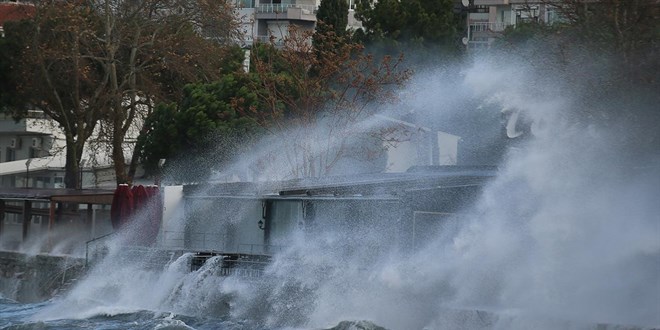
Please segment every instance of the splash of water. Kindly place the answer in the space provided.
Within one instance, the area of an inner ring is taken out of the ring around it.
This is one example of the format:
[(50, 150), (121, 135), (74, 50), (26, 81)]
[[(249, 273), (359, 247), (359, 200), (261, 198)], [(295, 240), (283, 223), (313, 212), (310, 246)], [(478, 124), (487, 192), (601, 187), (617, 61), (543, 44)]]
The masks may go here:
[[(606, 128), (577, 124), (571, 121), (570, 112), (579, 105), (559, 88), (541, 83), (518, 66), (516, 83), (503, 84), (509, 74), (506, 67), (477, 65), (464, 72), (464, 89), (477, 92), (471, 96), (496, 109), (515, 109), (537, 125), (536, 134), (508, 152), (497, 178), (486, 187), (477, 202), (466, 209), (461, 217), (453, 220), (458, 224), (457, 231), (440, 236), (418, 251), (407, 253), (389, 247), (377, 225), (365, 229), (326, 225), (311, 239), (294, 232), (288, 249), (277, 255), (260, 282), (214, 276), (213, 259), (197, 272), (187, 272), (190, 255), (185, 255), (158, 271), (145, 271), (142, 257), (131, 263), (112, 253), (62, 301), (37, 317), (84, 317), (141, 310), (167, 311), (189, 315), (223, 315), (269, 327), (303, 326), (320, 327), (351, 319), (367, 319), (392, 329), (466, 329), (591, 328), (598, 323), (649, 326), (660, 326), (660, 207), (657, 200), (660, 195), (660, 174), (657, 167), (639, 167), (639, 163), (622, 160), (617, 136)], [(429, 89), (446, 83), (424, 76), (416, 86), (428, 85)], [(645, 163), (657, 161), (657, 155), (639, 155)], [(430, 91), (422, 90), (413, 94), (413, 104)], [(445, 93), (446, 103), (455, 104), (460, 102)], [(368, 223), (379, 223), (376, 215)]]

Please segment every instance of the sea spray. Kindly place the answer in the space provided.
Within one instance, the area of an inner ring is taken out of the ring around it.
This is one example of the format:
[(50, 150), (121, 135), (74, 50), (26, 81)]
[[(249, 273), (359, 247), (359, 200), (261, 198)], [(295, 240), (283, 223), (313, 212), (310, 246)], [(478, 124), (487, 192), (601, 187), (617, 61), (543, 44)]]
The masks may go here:
[[(119, 257), (120, 245), (111, 248), (109, 255), (64, 298), (37, 315), (36, 319), (66, 317), (70, 318), (144, 310), (223, 317), (267, 328), (292, 327), (326, 328), (345, 320), (370, 320), (389, 329), (548, 329), (563, 328), (590, 329), (601, 323), (652, 327), (660, 325), (660, 227), (658, 223), (660, 187), (657, 154), (641, 155), (632, 160), (618, 142), (625, 137), (605, 126), (577, 121), (582, 102), (558, 77), (538, 78), (527, 65), (512, 66), (506, 62), (487, 61), (462, 71), (461, 93), (434, 92), (438, 86), (449, 86), (457, 77), (446, 78), (441, 71), (426, 75), (415, 86), (427, 86), (403, 103), (453, 104), (449, 107), (429, 107), (416, 112), (420, 118), (453, 118), (453, 111), (491, 111), (490, 116), (517, 114), (517, 120), (504, 119), (515, 139), (515, 147), (503, 154), (498, 177), (485, 188), (477, 200), (449, 220), (456, 226), (413, 251), (401, 251), (380, 223), (376, 212), (363, 218), (364, 226), (343, 226), (351, 217), (350, 210), (330, 214), (314, 232), (293, 231), (286, 249), (276, 255), (260, 281), (215, 276), (213, 267), (219, 260), (212, 259), (198, 271), (188, 271), (190, 254), (182, 256), (164, 269), (146, 271), (142, 261), (129, 262)], [(282, 171), (283, 161), (264, 165), (262, 175), (290, 179), (289, 171)], [(486, 131), (481, 138), (495, 137), (501, 127), (499, 122), (473, 128), (475, 134)], [(236, 167), (246, 167), (259, 156), (247, 155)], [(281, 144), (266, 144), (256, 149), (276, 150)]]

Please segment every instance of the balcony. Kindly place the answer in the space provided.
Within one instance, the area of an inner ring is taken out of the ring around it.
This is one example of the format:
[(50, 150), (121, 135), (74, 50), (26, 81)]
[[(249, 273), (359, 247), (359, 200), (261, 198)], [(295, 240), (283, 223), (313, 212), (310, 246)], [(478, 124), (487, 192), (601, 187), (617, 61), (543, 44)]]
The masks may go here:
[(467, 48), (473, 51), (489, 48), (492, 41), (499, 37), (508, 26), (512, 24), (501, 22), (473, 21), (468, 23)]
[(493, 5), (497, 6), (498, 5), (507, 5), (509, 4), (509, 0), (474, 0), (474, 5), (476, 6)]
[(270, 19), (293, 20), (316, 21), (316, 14), (317, 6), (309, 4), (261, 4), (256, 7), (256, 19)]
[(276, 47), (281, 47), (284, 45), (284, 41), (280, 38), (274, 37), (276, 36), (264, 35), (259, 35), (261, 36), (255, 36), (254, 41), (258, 43), (270, 44), (271, 42), (271, 38), (273, 38), (273, 45)]
[(503, 22), (469, 22), (469, 33), (473, 33), (477, 32), (478, 33), (482, 32), (489, 33), (500, 33), (504, 31), (510, 24)]

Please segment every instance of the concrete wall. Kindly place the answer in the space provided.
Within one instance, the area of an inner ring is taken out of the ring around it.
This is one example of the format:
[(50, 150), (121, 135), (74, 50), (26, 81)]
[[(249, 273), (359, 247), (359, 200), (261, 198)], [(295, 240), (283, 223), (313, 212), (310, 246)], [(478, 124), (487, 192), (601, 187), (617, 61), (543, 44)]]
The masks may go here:
[(0, 293), (3, 297), (26, 303), (43, 301), (49, 299), (62, 290), (67, 288), (74, 280), (83, 274), (85, 267), (85, 260), (81, 258), (45, 255), (30, 255), (14, 252), (0, 251)]

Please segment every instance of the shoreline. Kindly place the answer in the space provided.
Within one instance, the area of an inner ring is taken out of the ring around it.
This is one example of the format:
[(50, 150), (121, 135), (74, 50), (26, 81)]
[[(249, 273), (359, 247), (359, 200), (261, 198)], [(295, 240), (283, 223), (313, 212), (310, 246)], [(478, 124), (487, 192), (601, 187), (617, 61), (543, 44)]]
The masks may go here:
[(32, 303), (45, 301), (54, 297), (66, 289), (79, 278), (85, 274), (85, 258), (72, 256), (41, 254), (29, 254), (22, 252), (1, 250), (0, 255), (0, 294), (6, 298), (22, 303)]

